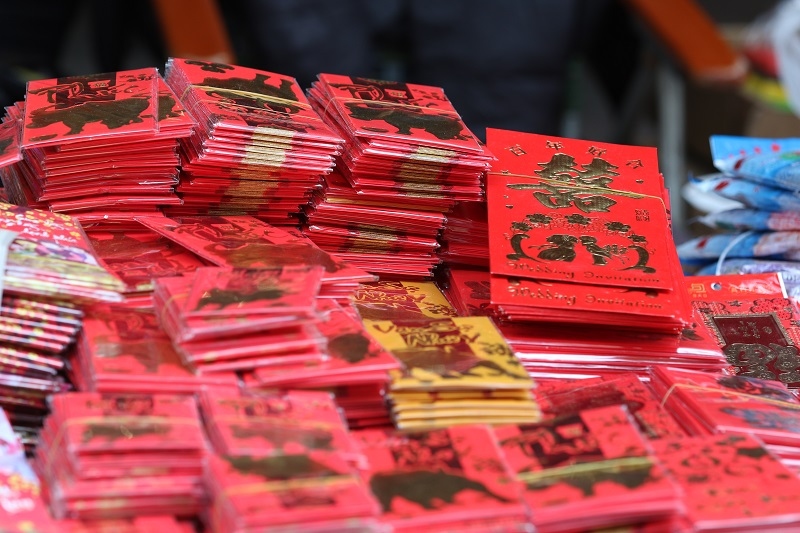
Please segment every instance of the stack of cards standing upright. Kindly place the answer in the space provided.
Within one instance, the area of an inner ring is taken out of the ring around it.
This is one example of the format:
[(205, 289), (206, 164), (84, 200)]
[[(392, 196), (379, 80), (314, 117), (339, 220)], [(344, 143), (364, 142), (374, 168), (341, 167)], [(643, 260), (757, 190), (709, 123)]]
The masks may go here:
[(325, 121), (346, 140), (346, 148), (341, 157), (341, 174), (331, 175), (307, 212), (306, 232), (324, 249), (335, 252), (377, 274), (405, 279), (428, 277), (437, 263), (438, 233), (446, 222), (443, 216), (458, 200), (473, 201), (483, 198), (482, 178), (493, 158), (466, 126), (441, 88), (320, 73), (309, 92), (310, 100)]
[(333, 167), (333, 156), (341, 151), (342, 139), (325, 124), (311, 107), (296, 80), (288, 76), (244, 67), (175, 58), (171, 58), (166, 65), (166, 80), (198, 123), (194, 135), (182, 143), (182, 175), (178, 191), (183, 201), (182, 207), (167, 210), (170, 215), (218, 214), (229, 215), (252, 214), (273, 223), (296, 224), (289, 214), (298, 214), (302, 205), (307, 203), (311, 192), (319, 183), (322, 175), (329, 173)]
[(15, 204), (48, 208), (54, 211), (73, 214), (78, 218), (96, 216), (123, 218), (147, 212), (154, 213), (160, 207), (180, 204), (181, 200), (175, 193), (178, 176), (177, 139), (189, 137), (195, 123), (154, 68), (33, 81), (28, 83), (24, 104), (16, 106), (23, 123), (21, 142), (23, 160), (7, 169), (2, 178)]

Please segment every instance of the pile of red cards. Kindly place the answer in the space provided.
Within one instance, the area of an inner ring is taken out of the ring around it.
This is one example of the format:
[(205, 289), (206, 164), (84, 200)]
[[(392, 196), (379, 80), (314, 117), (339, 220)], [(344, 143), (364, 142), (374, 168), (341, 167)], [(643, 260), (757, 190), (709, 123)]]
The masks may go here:
[(643, 523), (668, 521), (680, 512), (681, 505), (679, 493), (662, 466), (649, 449), (646, 439), (641, 435), (624, 406), (611, 405), (607, 407), (582, 410), (574, 414), (564, 415), (536, 424), (498, 427), (495, 432), (506, 460), (524, 487), (525, 500), (530, 509), (533, 523), (539, 532), (564, 531), (589, 531)]
[(800, 388), (800, 354), (797, 347), (800, 342), (799, 312), (795, 301), (787, 297), (781, 275), (776, 273), (759, 274), (732, 274), (716, 276), (698, 276), (686, 277), (695, 310), (696, 321), (704, 324), (711, 334), (711, 338), (723, 352), (730, 371), (735, 374), (777, 380), (794, 389)]
[(123, 393), (127, 392), (181, 394), (198, 393), (205, 385), (237, 389), (237, 379), (231, 374), (210, 374), (198, 375), (188, 368), (173, 346), (171, 340), (160, 327), (155, 313), (150, 309), (132, 309), (110, 306), (95, 306), (87, 310), (83, 323), (83, 328), (71, 361), (69, 376), (71, 381), (79, 390), (106, 393)]
[(326, 392), (290, 390), (285, 392), (272, 391), (260, 394), (256, 397), (242, 397), (208, 388), (199, 398), (210, 442), (218, 454), (229, 456), (248, 456), (261, 455), (274, 456), (306, 453), (318, 450), (338, 453), (356, 466), (364, 467), (363, 456), (356, 446), (333, 396)]
[(460, 316), (484, 316), (497, 317), (497, 308), (491, 304), (490, 277), (488, 269), (472, 268), (465, 268), (457, 266), (449, 266), (443, 269), (441, 279), (437, 281), (444, 295)]
[(250, 216), (197, 216), (172, 219), (163, 217), (143, 217), (136, 219), (154, 232), (182, 246), (206, 261), (217, 266), (252, 269), (267, 268), (279, 268), (285, 266), (320, 266), (325, 269), (318, 295), (322, 298), (348, 299), (361, 282), (372, 281), (376, 278), (367, 272), (343, 261), (322, 250), (296, 230), (276, 227)]
[(373, 493), (380, 503), (382, 510), (381, 521), (395, 531), (464, 531), (477, 533), (487, 531), (524, 531), (528, 518), (521, 497), (521, 484), (517, 483), (503, 458), (494, 434), (485, 426), (470, 425), (425, 432), (403, 433), (379, 430), (363, 430), (354, 433), (371, 466), (365, 476)]
[(115, 518), (159, 514), (185, 516), (198, 514), (206, 498), (201, 476), (206, 445), (202, 426), (194, 399), (189, 396), (129, 394), (68, 393), (51, 397), (51, 413), (46, 420), (36, 452), (35, 467), (46, 488), (45, 495), (54, 517), (88, 519)]
[(625, 405), (642, 435), (650, 440), (665, 438), (686, 436), (686, 432), (663, 406), (660, 399), (635, 373), (624, 373), (595, 378), (575, 380), (554, 380), (539, 382), (535, 394), (544, 418), (551, 419), (574, 414), (586, 409), (592, 409), (614, 405)]
[(439, 240), (442, 244), (439, 255), (446, 265), (459, 267), (470, 266), (488, 268), (489, 262), (488, 218), (486, 202), (458, 202), (446, 215), (446, 224)]
[(66, 215), (0, 203), (0, 269), (3, 273), (1, 284), (0, 318), (0, 406), (6, 408), (16, 429), (22, 433), (27, 445), (32, 442), (31, 431), (39, 426), (46, 408), (45, 399), (47, 395), (68, 389), (60, 373), (65, 364), (61, 356), (74, 340), (80, 329), (84, 305), (99, 301), (121, 301), (122, 283), (98, 264), (89, 242), (77, 221)]
[(288, 76), (237, 66), (173, 58), (166, 64), (166, 80), (198, 123), (195, 133), (182, 143), (182, 175), (178, 191), (183, 201), (182, 207), (166, 211), (172, 215), (216, 214), (226, 215), (247, 214), (256, 215), (272, 223), (296, 224), (290, 215), (299, 213), (301, 205), (307, 204), (310, 192), (319, 184), (321, 176), (330, 172), (334, 164), (333, 157), (341, 151), (342, 139), (326, 125), (312, 108), (295, 79)]
[(127, 227), (102, 223), (89, 225), (82, 223), (84, 228), (100, 263), (124, 283), (125, 304), (152, 307), (153, 280), (157, 278), (179, 276), (207, 265), (205, 261), (175, 242), (143, 226), (135, 221), (131, 221), (131, 225)]
[(32, 81), (28, 83), (24, 104), (16, 106), (23, 123), (21, 141), (23, 160), (6, 171), (2, 179), (14, 204), (47, 208), (53, 211), (74, 214), (77, 218), (103, 216), (111, 218), (125, 218), (135, 214), (157, 211), (158, 207), (182, 203), (175, 193), (178, 176), (177, 139), (189, 137), (195, 123), (154, 68), (146, 68), (109, 73)]
[(275, 388), (319, 389), (336, 390), (336, 398), (343, 410), (350, 427), (359, 427), (391, 424), (383, 392), (388, 381), (388, 371), (401, 369), (399, 361), (366, 332), (360, 319), (349, 309), (344, 308), (333, 301), (319, 301), (316, 307), (323, 317), (317, 324), (317, 328), (326, 341), (325, 359), (288, 365), (258, 367), (243, 377), (245, 385), (249, 390), (269, 390)]
[(686, 523), (680, 528), (673, 528), (668, 531), (727, 532), (779, 531), (786, 532), (800, 530), (800, 480), (765, 448), (760, 440), (749, 435), (725, 434), (712, 436), (662, 440), (651, 443), (657, 457), (681, 489)]
[(52, 519), (40, 495), (41, 489), (39, 481), (25, 457), (22, 443), (13, 430), (4, 412), (0, 408), (0, 494), (2, 498), (0, 508), (0, 522), (4, 531), (11, 533), (34, 531), (41, 533), (60, 533), (61, 531)]
[(246, 533), (258, 531), (284, 532), (303, 531), (376, 531), (377, 502), (352, 465), (336, 451), (313, 450), (305, 453), (296, 453), (284, 455), (212, 456), (205, 473), (211, 503), (206, 520), (211, 533)]
[(200, 374), (249, 370), (262, 366), (302, 363), (324, 359), (325, 337), (320, 335), (315, 325), (319, 318), (315, 306), (323, 271), (319, 266), (288, 266), (274, 269), (250, 269), (215, 267), (202, 267), (187, 276), (157, 279), (153, 297), (161, 324), (183, 360)]
[(759, 437), (771, 451), (793, 468), (800, 468), (800, 401), (782, 382), (751, 377), (704, 373), (672, 368), (655, 368), (652, 377), (652, 387), (662, 398), (662, 402), (690, 435), (707, 435), (717, 433), (747, 433)]
[[(429, 277), (432, 269), (438, 262), (436, 237), (445, 220), (442, 214), (450, 209), (456, 201), (477, 201), (483, 198), (483, 178), (493, 158), (466, 126), (441, 88), (320, 73), (309, 92), (309, 99), (326, 122), (346, 140), (346, 148), (341, 157), (341, 175), (331, 175), (307, 212), (307, 233), (324, 249), (337, 253), (374, 273), (403, 279)], [(432, 217), (439, 217), (438, 225), (431, 222)]]
[(460, 316), (490, 316), (496, 319), (501, 332), (532, 377), (536, 379), (563, 378), (569, 379), (593, 377), (611, 373), (635, 372), (645, 378), (653, 365), (669, 365), (708, 371), (719, 371), (728, 366), (713, 336), (701, 321), (686, 327), (679, 338), (671, 333), (652, 331), (638, 331), (634, 329), (584, 324), (578, 329), (569, 324), (506, 321), (498, 319), (499, 307), (491, 302), (491, 275), (483, 270), (451, 267), (445, 271), (444, 279), (440, 282), (446, 296)]
[(508, 320), (577, 324), (589, 324), (678, 334), (691, 320), (691, 310), (674, 244), (669, 231), (668, 195), (658, 169), (655, 149), (608, 144), (489, 129), (487, 133), (488, 145), (500, 158), (488, 180), (487, 190), (488, 202), (492, 301)]

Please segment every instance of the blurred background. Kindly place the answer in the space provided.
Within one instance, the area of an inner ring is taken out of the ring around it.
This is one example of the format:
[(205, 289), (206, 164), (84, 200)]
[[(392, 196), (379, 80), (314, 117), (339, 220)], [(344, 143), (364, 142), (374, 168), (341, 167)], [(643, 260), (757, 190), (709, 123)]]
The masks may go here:
[(26, 80), (156, 66), (162, 70), (168, 56), (199, 58), (248, 66), (295, 76), (307, 88), (320, 71), (442, 86), (469, 127), (482, 139), (489, 127), (639, 145), (658, 146), (664, 177), (672, 190), (676, 242), (692, 234), (691, 209), (676, 195), (687, 175), (713, 171), (707, 137), (713, 133), (762, 136), (800, 136), (800, 123), (781, 91), (774, 64), (754, 54), (757, 33), (779, 0), (492, 0), (380, 0), (224, 0), (159, 0), (128, 2), (89, 0), (4, 1), (5, 27), (0, 36), (0, 101), (6, 106), (24, 97)]

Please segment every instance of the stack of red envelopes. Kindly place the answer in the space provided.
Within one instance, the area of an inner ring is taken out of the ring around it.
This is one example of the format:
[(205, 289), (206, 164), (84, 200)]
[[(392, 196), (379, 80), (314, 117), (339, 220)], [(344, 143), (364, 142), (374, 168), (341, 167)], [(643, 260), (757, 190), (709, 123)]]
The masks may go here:
[(734, 274), (715, 276), (692, 276), (687, 278), (697, 321), (703, 323), (711, 333), (712, 339), (722, 351), (731, 372), (740, 375), (776, 380), (794, 389), (800, 388), (800, 354), (797, 347), (800, 342), (800, 328), (797, 324), (800, 317), (795, 301), (787, 297), (781, 275), (777, 273), (759, 274)]
[(471, 425), (426, 432), (403, 433), (379, 430), (362, 430), (354, 433), (369, 461), (370, 468), (364, 475), (382, 508), (381, 522), (398, 532), (423, 531), (430, 532), (463, 531), (476, 533), (486, 531), (524, 531), (528, 520), (526, 509), (521, 498), (521, 484), (516, 482), (498, 447), (494, 433), (485, 426)]
[(458, 316), (488, 316), (497, 318), (497, 308), (491, 304), (491, 289), (489, 269), (467, 268), (449, 265), (443, 272), (442, 279), (437, 281), (447, 299), (457, 312)]
[(23, 123), (21, 142), (23, 160), (4, 173), (4, 182), (14, 203), (48, 208), (54, 211), (74, 214), (77, 218), (103, 216), (123, 219), (132, 215), (157, 211), (158, 207), (182, 203), (175, 193), (178, 176), (177, 139), (189, 137), (195, 123), (154, 68), (33, 81), (28, 83), (24, 104), (16, 106)]
[(800, 526), (800, 480), (767, 450), (758, 439), (748, 435), (725, 434), (702, 437), (660, 440), (652, 444), (658, 458), (682, 490), (687, 526), (677, 531), (718, 532), (797, 531)]
[(124, 283), (125, 304), (138, 304), (143, 307), (152, 307), (153, 280), (157, 278), (179, 276), (207, 265), (207, 262), (177, 243), (143, 226), (135, 221), (131, 221), (131, 226), (123, 228), (105, 223), (92, 224), (87, 228), (86, 222), (82, 224), (100, 263)]
[(194, 135), (182, 143), (182, 175), (178, 190), (183, 201), (182, 207), (166, 210), (172, 215), (218, 214), (225, 215), (247, 214), (256, 215), (272, 223), (297, 224), (289, 215), (299, 213), (301, 205), (306, 204), (311, 191), (318, 186), (321, 176), (330, 172), (334, 164), (333, 157), (341, 151), (342, 139), (325, 124), (311, 107), (296, 80), (287, 76), (244, 67), (173, 58), (166, 64), (166, 80), (198, 123)]
[(174, 219), (159, 217), (143, 217), (138, 219), (144, 226), (187, 249), (201, 258), (217, 266), (254, 269), (263, 268), (279, 268), (285, 266), (322, 266), (324, 270), (319, 296), (323, 298), (347, 299), (361, 282), (372, 281), (376, 278), (367, 272), (343, 261), (322, 250), (296, 230), (276, 227), (250, 216), (200, 217), (181, 217)]
[(477, 201), (483, 198), (482, 179), (493, 158), (466, 126), (441, 88), (320, 73), (309, 92), (309, 99), (323, 118), (347, 142), (339, 166), (342, 174), (333, 174), (326, 179), (323, 190), (315, 195), (313, 205), (306, 211), (307, 225), (305, 231), (324, 249), (334, 252), (374, 273), (403, 279), (429, 277), (432, 269), (438, 262), (436, 239), (445, 222), (443, 215), (458, 201)]
[(46, 488), (45, 496), (55, 517), (87, 519), (116, 518), (160, 514), (189, 516), (200, 512), (205, 499), (205, 492), (201, 478), (206, 446), (201, 422), (194, 399), (188, 396), (129, 394), (68, 393), (54, 396), (50, 399), (52, 411), (45, 423), (36, 452), (35, 467)]
[(331, 394), (323, 392), (290, 390), (285, 392), (270, 391), (254, 397), (242, 397), (208, 388), (199, 398), (209, 439), (217, 454), (229, 456), (242, 456), (261, 455), (274, 456), (299, 454), (319, 450), (338, 453), (356, 466), (364, 467), (364, 459), (351, 436), (341, 412)]
[(252, 269), (213, 267), (202, 267), (187, 276), (157, 279), (153, 298), (160, 322), (183, 361), (201, 375), (218, 372), (231, 372), (272, 365), (284, 365), (325, 360), (325, 337), (320, 334), (315, 325), (319, 318), (315, 305), (323, 273), (322, 266), (287, 266), (273, 269)]
[(491, 129), (487, 131), (488, 147), (500, 157), (487, 181), (492, 301), (504, 317), (512, 321), (599, 325), (677, 335), (691, 320), (691, 311), (669, 226), (668, 195), (657, 166), (656, 149), (608, 144)]
[(5, 108), (5, 112), (0, 122), (0, 169), (8, 166), (20, 160), (22, 157), (20, 146), (20, 140), (22, 128), (21, 123), (22, 119), (19, 108), (13, 106)]
[(211, 501), (206, 520), (211, 533), (249, 533), (259, 531), (286, 533), (298, 531), (379, 531), (374, 517), (378, 514), (378, 505), (370, 491), (349, 462), (336, 451), (313, 450), (308, 452), (285, 455), (212, 456), (206, 470), (206, 480)]
[(123, 284), (99, 265), (89, 242), (77, 221), (66, 215), (0, 203), (0, 270), (2, 274), (0, 310), (0, 406), (6, 408), (15, 428), (23, 434), (26, 445), (34, 443), (32, 432), (39, 427), (46, 408), (45, 399), (48, 395), (69, 388), (59, 372), (65, 367), (61, 356), (74, 340), (80, 329), (84, 306), (99, 301), (121, 301)]
[(525, 487), (525, 500), (530, 508), (533, 523), (540, 532), (588, 531), (651, 522), (664, 522), (679, 514), (681, 507), (680, 494), (662, 466), (649, 449), (647, 441), (639, 432), (624, 406), (613, 405), (560, 416), (538, 424), (501, 427), (494, 429), (503, 453), (517, 478)]
[(486, 202), (458, 202), (446, 215), (446, 225), (440, 238), (442, 246), (439, 252), (440, 257), (446, 265), (459, 267), (472, 266), (488, 268), (489, 262), (488, 218)]
[(795, 469), (800, 469), (800, 402), (788, 388), (780, 382), (752, 377), (713, 374), (670, 368), (658, 368), (653, 371), (652, 386), (662, 399), (662, 403), (690, 435), (707, 435), (717, 433), (752, 434), (761, 439), (769, 450), (781, 458), (784, 463)]
[(72, 382), (79, 390), (106, 393), (123, 393), (127, 392), (181, 394), (197, 393), (205, 386), (229, 387), (235, 390), (238, 384), (233, 374), (195, 374), (186, 364), (173, 347), (171, 340), (159, 326), (156, 314), (150, 309), (131, 309), (109, 306), (94, 306), (88, 310), (71, 363), (70, 376)]
[(317, 309), (323, 317), (316, 327), (326, 340), (326, 356), (324, 360), (277, 366), (263, 366), (244, 376), (245, 386), (250, 390), (269, 390), (273, 388), (289, 388), (334, 390), (350, 427), (359, 427), (391, 424), (383, 392), (389, 378), (388, 372), (402, 368), (400, 362), (367, 333), (360, 319), (350, 310), (344, 308), (332, 301), (322, 301), (317, 303)]
[(497, 320), (498, 327), (532, 377), (537, 379), (598, 377), (603, 374), (633, 372), (645, 378), (653, 365), (667, 365), (709, 371), (720, 371), (728, 366), (712, 334), (700, 320), (686, 327), (679, 338), (670, 333), (654, 331), (639, 331), (627, 328), (582, 324), (579, 329), (569, 324), (505, 321), (497, 317), (499, 310), (491, 301), (491, 276), (487, 271), (451, 267), (446, 270), (445, 277), (441, 284), (447, 297), (460, 316), (490, 316)]
[(41, 497), (41, 488), (40, 483), (25, 456), (22, 442), (14, 432), (4, 412), (0, 408), (0, 494), (2, 494), (2, 505), (0, 505), (0, 523), (4, 531), (11, 533), (23, 533), (29, 531), (35, 531), (39, 533), (58, 533), (62, 531), (51, 517), (46, 506)]
[(614, 405), (625, 405), (642, 435), (651, 440), (664, 438), (685, 436), (686, 432), (663, 406), (660, 397), (634, 373), (625, 373), (596, 378), (573, 380), (553, 380), (548, 384), (539, 384), (535, 392), (538, 403), (546, 420), (573, 414), (586, 409), (592, 409)]

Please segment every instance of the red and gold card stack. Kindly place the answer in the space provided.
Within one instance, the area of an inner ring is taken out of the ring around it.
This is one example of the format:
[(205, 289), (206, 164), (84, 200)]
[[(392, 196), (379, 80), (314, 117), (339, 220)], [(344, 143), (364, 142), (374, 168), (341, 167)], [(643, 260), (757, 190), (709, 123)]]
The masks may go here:
[(326, 340), (314, 325), (320, 319), (315, 305), (324, 269), (318, 266), (287, 266), (279, 268), (248, 269), (216, 267), (203, 267), (188, 276), (158, 279), (153, 297), (159, 320), (183, 361), (199, 374), (251, 370), (260, 366), (283, 365), (324, 360)]
[(123, 284), (100, 265), (85, 234), (76, 220), (69, 216), (0, 202), (0, 262), (2, 273), (0, 308), (0, 407), (6, 407), (16, 429), (24, 435), (26, 446), (34, 443), (32, 431), (39, 427), (46, 408), (46, 395), (70, 389), (63, 377), (64, 361), (61, 357), (75, 339), (80, 329), (84, 306), (101, 301), (116, 302), (122, 300)]
[(244, 383), (248, 390), (258, 391), (276, 388), (318, 389), (334, 391), (350, 427), (360, 427), (392, 424), (384, 396), (384, 391), (389, 379), (389, 372), (401, 368), (401, 363), (368, 334), (363, 324), (352, 312), (329, 300), (325, 302), (318, 302), (317, 309), (323, 316), (316, 328), (326, 339), (326, 359), (319, 361), (307, 362), (288, 365), (259, 367), (243, 377)]
[(176, 216), (204, 214), (235, 215), (256, 215), (271, 223), (294, 224), (302, 205), (308, 203), (310, 193), (320, 184), (321, 176), (330, 173), (343, 142), (320, 118), (310, 105), (297, 81), (289, 76), (238, 66), (175, 58), (171, 58), (166, 64), (166, 79), (198, 124), (195, 133), (181, 144), (183, 170), (178, 190), (183, 206), (168, 209), (166, 213)]
[(18, 115), (22, 118), (21, 144), (23, 161), (8, 168), (3, 177), (13, 203), (47, 208), (53, 211), (74, 214), (77, 218), (103, 216), (113, 219), (128, 219), (135, 214), (157, 212), (158, 207), (181, 204), (181, 200), (175, 193), (178, 177), (177, 139), (189, 137), (194, 126), (194, 122), (154, 67), (119, 72), (32, 81), (28, 83), (24, 104), (17, 104)]
[[(719, 357), (695, 359), (678, 354), (680, 332), (692, 322), (692, 311), (670, 230), (669, 197), (658, 169), (655, 149), (602, 143), (491, 129), (487, 133), (488, 146), (499, 159), (488, 177), (488, 198), (491, 304), (497, 311), (509, 340), (534, 377), (587, 377), (610, 371), (636, 371), (644, 375), (648, 366), (667, 360), (719, 369)], [(513, 332), (505, 329), (505, 323), (515, 325)]]
[(467, 425), (432, 431), (404, 433), (371, 429), (354, 432), (371, 466), (364, 476), (382, 508), (381, 522), (396, 532), (424, 531), (429, 532), (462, 531), (476, 533), (484, 531), (524, 531), (529, 518), (521, 498), (521, 484), (516, 482), (498, 447), (494, 434), (487, 426)]
[(152, 307), (153, 280), (157, 278), (178, 276), (192, 272), (208, 263), (179, 244), (133, 221), (132, 226), (123, 228), (105, 223), (81, 224), (87, 229), (86, 233), (101, 264), (125, 284), (125, 304), (140, 307)]
[(795, 302), (787, 296), (779, 273), (708, 276), (686, 277), (695, 310), (697, 322), (703, 323), (711, 338), (722, 351), (730, 371), (738, 375), (776, 380), (792, 388), (800, 388), (800, 355), (797, 348), (800, 341), (800, 329), (797, 325), (799, 315)]
[(158, 515), (190, 516), (198, 513), (204, 505), (206, 495), (202, 480), (203, 461), (207, 451), (202, 425), (194, 399), (190, 396), (130, 394), (71, 393), (53, 396), (50, 400), (52, 410), (42, 431), (34, 463), (35, 468), (46, 487), (45, 497), (55, 518), (98, 519)]
[(205, 386), (227, 387), (237, 390), (237, 379), (231, 374), (210, 374), (198, 375), (189, 368), (174, 348), (171, 340), (159, 326), (156, 314), (152, 309), (129, 309), (111, 306), (94, 306), (88, 310), (78, 342), (71, 361), (69, 374), (72, 382), (79, 390), (106, 393), (123, 393), (130, 392), (147, 393), (192, 394), (197, 393)]
[(608, 144), (490, 129), (487, 133), (488, 145), (499, 159), (488, 179), (488, 198), (492, 301), (509, 320), (520, 321), (591, 324), (678, 334), (691, 319), (691, 310), (683, 283), (683, 277), (669, 229), (668, 196), (658, 169), (655, 149)]
[(324, 270), (319, 297), (346, 300), (362, 282), (375, 281), (375, 276), (324, 251), (296, 230), (276, 227), (250, 216), (201, 216), (172, 219), (161, 217), (143, 217), (138, 219), (143, 225), (162, 236), (182, 246), (209, 263), (223, 267), (256, 269), (261, 268), (279, 268), (285, 266), (322, 266)]
[(457, 317), (447, 318), (364, 320), (367, 332), (403, 364), (403, 369), (391, 371), (388, 396), (395, 425), (399, 428), (412, 430), (434, 429), (459, 424), (487, 423), (492, 424), (536, 422), (541, 418), (541, 412), (531, 392), (535, 385), (489, 317)]
[(642, 435), (650, 440), (685, 436), (686, 432), (663, 406), (660, 397), (634, 373), (627, 373), (599, 378), (566, 381), (554, 380), (549, 386), (537, 388), (536, 393), (537, 400), (546, 419), (554, 418), (574, 414), (587, 409), (592, 409), (614, 405), (625, 405)]
[(800, 529), (800, 513), (797, 508), (800, 501), (800, 479), (769, 452), (758, 439), (748, 435), (724, 434), (713, 436), (663, 440), (652, 443), (657, 457), (680, 487), (688, 526), (678, 531), (716, 532), (793, 531)]
[(446, 224), (440, 238), (441, 247), (439, 254), (445, 264), (452, 267), (473, 267), (488, 268), (489, 262), (488, 217), (486, 202), (458, 202), (451, 210), (446, 213)]
[(727, 366), (719, 348), (700, 320), (686, 327), (679, 338), (671, 333), (586, 324), (577, 329), (573, 325), (545, 322), (505, 321), (498, 317), (498, 306), (491, 302), (491, 276), (488, 271), (449, 267), (441, 283), (444, 293), (460, 316), (492, 316), (497, 322), (498, 327), (532, 377), (539, 379), (568, 379), (597, 377), (611, 373), (634, 372), (645, 378), (653, 365), (666, 365), (708, 371), (720, 371)]
[(653, 371), (652, 384), (654, 389), (662, 398), (662, 403), (690, 435), (700, 436), (721, 433), (751, 434), (756, 436), (786, 464), (796, 469), (800, 468), (800, 402), (792, 392), (780, 382), (749, 377), (719, 374), (711, 374), (671, 368), (658, 368)]
[(639, 432), (624, 406), (613, 405), (560, 416), (538, 424), (505, 426), (494, 429), (503, 454), (519, 481), (524, 484), (525, 501), (530, 509), (533, 523), (539, 532), (589, 531), (651, 522), (664, 523), (680, 513), (681, 505), (679, 492), (649, 448), (646, 440)]
[(353, 440), (340, 410), (330, 393), (314, 391), (289, 390), (284, 392), (274, 391), (265, 392), (255, 396), (243, 397), (209, 388), (199, 397), (209, 439), (217, 454), (229, 456), (274, 456), (300, 454), (315, 451), (335, 452), (358, 467), (365, 467), (364, 457)]
[(324, 249), (334, 252), (384, 278), (407, 279), (430, 277), (432, 268), (437, 264), (438, 234), (445, 224), (444, 214), (458, 201), (480, 201), (483, 197), (483, 177), (493, 159), (480, 142), (468, 129), (441, 88), (436, 87), (321, 73), (308, 92), (310, 100), (325, 121), (347, 141), (341, 157), (340, 172), (326, 178), (323, 189), (315, 194), (313, 204), (306, 212), (307, 225), (303, 230)]
[(335, 452), (313, 450), (308, 452), (286, 455), (212, 456), (206, 469), (206, 479), (211, 503), (206, 514), (206, 522), (211, 533), (248, 533), (258, 531), (379, 531), (375, 517), (379, 512), (376, 500), (351, 464)]

